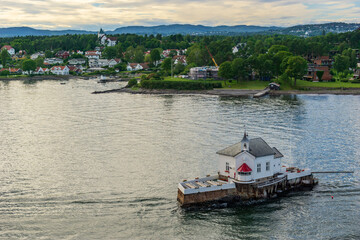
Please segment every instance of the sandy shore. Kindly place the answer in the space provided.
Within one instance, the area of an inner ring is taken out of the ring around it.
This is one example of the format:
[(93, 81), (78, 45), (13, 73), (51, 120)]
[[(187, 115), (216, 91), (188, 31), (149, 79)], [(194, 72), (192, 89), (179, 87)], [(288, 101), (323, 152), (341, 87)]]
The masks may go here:
[[(154, 94), (171, 95), (175, 94), (190, 95), (194, 95), (198, 94), (203, 95), (209, 95), (224, 96), (235, 97), (246, 96), (251, 97), (262, 90), (256, 90), (234, 89), (225, 89), (203, 90), (183, 90), (161, 89), (162, 90), (156, 89), (142, 89), (134, 90), (127, 88), (122, 88), (120, 89), (114, 89), (110, 90), (93, 92), (93, 94), (110, 93), (118, 92), (119, 93), (124, 92), (134, 94)], [(297, 90), (285, 91), (281, 90), (277, 91), (272, 91), (269, 93), (271, 96), (284, 95), (310, 94), (324, 94), (347, 95), (360, 95), (360, 88), (356, 88), (352, 89), (314, 89), (305, 91)]]

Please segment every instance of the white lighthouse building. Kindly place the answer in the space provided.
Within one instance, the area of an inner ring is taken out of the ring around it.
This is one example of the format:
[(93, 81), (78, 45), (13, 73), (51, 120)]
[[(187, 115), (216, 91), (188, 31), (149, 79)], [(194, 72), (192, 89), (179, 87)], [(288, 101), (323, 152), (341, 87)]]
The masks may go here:
[(245, 131), (243, 138), (240, 142), (219, 151), (216, 153), (219, 155), (218, 166), (220, 176), (228, 177), (240, 182), (249, 183), (264, 180), (272, 177), (276, 174), (281, 172), (281, 159), (283, 156), (275, 147), (271, 148), (262, 138), (249, 139), (247, 134)]

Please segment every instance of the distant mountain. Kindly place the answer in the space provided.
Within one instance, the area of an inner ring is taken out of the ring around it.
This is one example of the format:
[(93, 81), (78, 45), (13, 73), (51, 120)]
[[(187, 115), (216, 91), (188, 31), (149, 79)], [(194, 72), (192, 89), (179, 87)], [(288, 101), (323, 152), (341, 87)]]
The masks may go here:
[[(229, 35), (252, 34), (260, 33), (261, 34), (285, 34), (301, 36), (313, 36), (320, 35), (324, 33), (333, 32), (338, 33), (351, 31), (360, 28), (360, 24), (356, 23), (347, 23), (336, 22), (334, 23), (301, 25), (285, 28), (275, 26), (267, 27), (247, 25), (225, 26), (215, 26), (215, 27), (199, 25), (181, 24), (163, 25), (147, 27), (143, 26), (131, 26), (118, 28), (113, 31), (106, 31), (107, 34), (122, 34), (126, 33), (139, 34), (160, 34), (164, 35), (179, 34), (202, 35)], [(34, 36), (48, 36), (55, 35), (78, 34), (94, 34), (98, 33), (94, 31), (74, 30), (40, 30), (28, 27), (13, 27), (11, 28), (0, 28), (0, 37)]]
[(0, 37), (7, 37), (28, 36), (46, 36), (57, 35), (76, 34), (93, 34), (96, 32), (77, 30), (60, 30), (56, 31), (50, 30), (40, 30), (28, 27), (13, 27), (9, 28), (0, 28)]
[(330, 32), (337, 33), (341, 33), (346, 32), (353, 31), (359, 28), (360, 28), (360, 23), (352, 23), (332, 22), (334, 23), (317, 24), (299, 25), (291, 27), (286, 28), (279, 31), (280, 33), (285, 34), (301, 36), (307, 37), (308, 36), (314, 36), (325, 34)]
[(139, 26), (131, 26), (118, 28), (113, 31), (110, 31), (106, 33), (113, 34), (131, 33), (138, 34), (160, 34), (164, 35), (179, 34), (204, 35), (218, 34), (237, 33), (251, 33), (267, 31), (272, 30), (281, 30), (281, 27), (268, 27), (240, 25), (234, 26), (217, 26), (213, 27), (200, 25), (180, 24), (175, 24), (171, 25), (162, 25), (149, 27)]

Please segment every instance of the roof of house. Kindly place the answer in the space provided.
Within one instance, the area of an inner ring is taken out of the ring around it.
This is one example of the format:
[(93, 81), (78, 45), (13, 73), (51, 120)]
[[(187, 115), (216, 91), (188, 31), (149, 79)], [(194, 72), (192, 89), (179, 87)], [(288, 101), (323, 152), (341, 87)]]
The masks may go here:
[(108, 37), (109, 40), (113, 41), (117, 41), (117, 37)]
[(2, 48), (2, 49), (6, 48), (7, 50), (11, 50), (13, 48), (9, 45), (4, 45)]
[[(252, 155), (256, 157), (261, 157), (265, 156), (274, 155), (276, 154), (275, 150), (268, 145), (262, 138), (253, 138), (255, 139), (250, 139), (249, 148), (250, 146), (249, 153)], [(241, 142), (239, 142), (217, 152), (217, 154), (234, 157), (240, 153), (241, 151)]]
[(54, 66), (50, 69), (53, 70), (63, 70), (68, 66)]
[(236, 170), (239, 172), (252, 172), (252, 169), (245, 163), (244, 163)]
[(283, 154), (279, 152), (279, 150), (277, 148), (273, 147), (273, 149), (275, 153), (274, 159), (275, 158), (279, 158), (283, 157)]

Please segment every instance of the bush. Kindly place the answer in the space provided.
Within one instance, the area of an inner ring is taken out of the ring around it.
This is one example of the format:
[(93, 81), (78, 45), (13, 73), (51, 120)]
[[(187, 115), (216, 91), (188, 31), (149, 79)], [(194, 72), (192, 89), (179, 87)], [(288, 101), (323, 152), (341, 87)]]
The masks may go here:
[(352, 81), (350, 82), (352, 83), (360, 83), (360, 79), (356, 79)]
[(339, 81), (344, 82), (348, 82), (350, 80), (346, 79), (342, 79)]
[(10, 74), (11, 73), (7, 70), (5, 70), (1, 72), (0, 73), (1, 76), (6, 76)]
[(186, 90), (210, 90), (214, 88), (221, 88), (222, 84), (220, 82), (216, 82), (184, 81), (168, 81), (148, 80), (141, 80), (141, 86), (142, 88), (151, 89), (165, 89)]
[(130, 79), (128, 82), (127, 86), (125, 86), (129, 88), (134, 86), (137, 85), (137, 79), (133, 78), (134, 79)]

